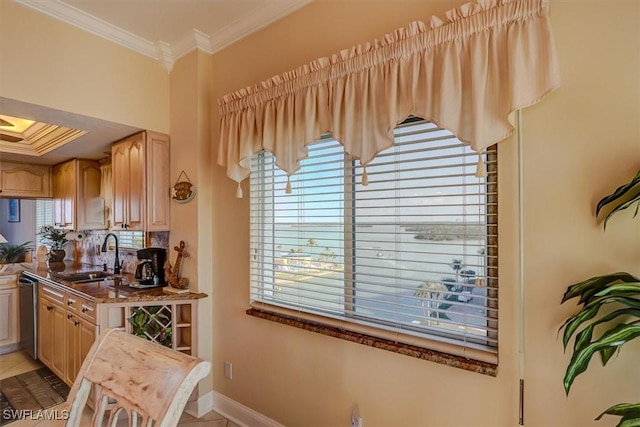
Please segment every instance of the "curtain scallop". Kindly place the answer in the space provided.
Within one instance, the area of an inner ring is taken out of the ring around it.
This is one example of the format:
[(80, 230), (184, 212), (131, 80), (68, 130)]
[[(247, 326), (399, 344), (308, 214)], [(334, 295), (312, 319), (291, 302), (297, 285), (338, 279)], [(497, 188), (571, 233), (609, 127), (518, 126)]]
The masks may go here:
[[(449, 130), (479, 153), (513, 133), (514, 111), (535, 103), (561, 84), (550, 24), (548, 0), (478, 0), (447, 12), (445, 21), (433, 16), (429, 23), (415, 22), (371, 43), (344, 50), (330, 57), (323, 57), (299, 68), (222, 97), (218, 100), (221, 119), (218, 164), (227, 167), (227, 175), (238, 183), (238, 197), (242, 197), (240, 183), (249, 176), (251, 155), (264, 149), (275, 155), (277, 166), (291, 175), (300, 167), (299, 162), (307, 156), (307, 145), (328, 132), (344, 146), (345, 152), (365, 166), (380, 152), (394, 145), (393, 128), (411, 114), (425, 118)], [(479, 176), (485, 167), (479, 163)]]

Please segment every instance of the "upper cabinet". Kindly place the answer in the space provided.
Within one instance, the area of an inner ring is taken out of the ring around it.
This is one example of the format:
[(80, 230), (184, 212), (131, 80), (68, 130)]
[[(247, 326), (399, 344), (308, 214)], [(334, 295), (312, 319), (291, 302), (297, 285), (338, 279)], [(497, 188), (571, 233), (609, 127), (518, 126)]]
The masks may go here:
[(76, 159), (54, 166), (52, 170), (54, 206), (54, 224), (65, 229), (80, 230), (107, 229), (104, 200), (100, 195), (101, 175), (100, 165), (97, 161)]
[(17, 163), (3, 160), (0, 164), (0, 197), (7, 198), (51, 198), (51, 168), (48, 166)]
[(113, 195), (112, 230), (168, 231), (170, 224), (169, 135), (146, 131), (134, 135), (114, 144), (112, 148), (112, 185)]

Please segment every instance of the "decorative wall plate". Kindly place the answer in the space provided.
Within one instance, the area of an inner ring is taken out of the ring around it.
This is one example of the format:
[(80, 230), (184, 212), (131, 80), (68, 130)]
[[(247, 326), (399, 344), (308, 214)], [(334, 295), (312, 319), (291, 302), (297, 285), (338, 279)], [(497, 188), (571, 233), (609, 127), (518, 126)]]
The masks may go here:
[[(174, 201), (178, 203), (186, 203), (190, 201), (195, 197), (196, 193), (196, 187), (193, 185), (184, 171), (182, 171), (173, 187), (171, 192), (171, 196)], [(187, 181), (179, 181), (183, 174)]]

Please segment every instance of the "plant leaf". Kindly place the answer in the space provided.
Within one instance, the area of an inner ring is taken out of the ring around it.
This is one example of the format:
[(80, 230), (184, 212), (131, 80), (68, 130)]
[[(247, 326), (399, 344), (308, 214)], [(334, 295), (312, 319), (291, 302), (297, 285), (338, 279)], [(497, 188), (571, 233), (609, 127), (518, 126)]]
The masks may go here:
[(636, 186), (640, 184), (640, 170), (633, 179), (628, 183), (620, 186), (611, 194), (606, 196), (599, 201), (596, 208), (596, 218), (602, 209), (607, 205), (623, 197), (628, 193), (633, 190)]
[(616, 427), (640, 427), (640, 417), (634, 416), (633, 418), (623, 417), (617, 425)]
[(609, 408), (600, 414), (595, 420), (597, 421), (601, 419), (605, 414), (619, 416), (623, 417), (617, 425), (617, 427), (640, 427), (640, 403), (620, 403), (622, 404), (617, 404)]
[(640, 296), (640, 281), (636, 282), (631, 282), (619, 283), (613, 284), (595, 294), (596, 297), (605, 296), (615, 292), (615, 293), (626, 294), (635, 294)]
[[(589, 325), (576, 336), (576, 341), (574, 345), (574, 352), (584, 347), (585, 342), (590, 342), (592, 337), (593, 330), (597, 325), (608, 322), (620, 316), (632, 316), (640, 319), (640, 308), (623, 308), (610, 313), (594, 322)], [(612, 355), (606, 354), (606, 361), (603, 360), (603, 366), (609, 359)], [(603, 352), (608, 353), (609, 346), (601, 351), (601, 356)], [(614, 352), (619, 347), (613, 347)]]
[(588, 308), (586, 307), (579, 311), (568, 319), (565, 324), (560, 327), (560, 331), (564, 327), (565, 329), (563, 336), (563, 344), (565, 351), (571, 337), (575, 332), (578, 328), (581, 325), (588, 320), (592, 319), (597, 313), (602, 305), (595, 304)]
[(603, 305), (611, 303), (619, 303), (628, 307), (610, 313), (593, 323), (593, 326), (610, 321), (621, 315), (628, 315), (640, 318), (640, 300), (623, 296), (605, 296), (593, 300), (572, 316), (560, 327), (559, 332), (564, 328), (563, 340), (563, 344), (565, 351), (571, 337), (583, 323), (593, 318)]
[(636, 416), (640, 416), (640, 403), (621, 403), (612, 406), (600, 414), (595, 420), (600, 420), (602, 416), (606, 414), (610, 415), (625, 416), (630, 416), (628, 415)]
[(599, 339), (584, 346), (575, 351), (567, 368), (563, 383), (567, 395), (573, 382), (577, 376), (586, 370), (593, 355), (606, 347), (617, 347), (640, 336), (640, 321), (627, 324), (621, 324), (606, 332)]
[[(606, 226), (608, 221), (615, 213), (626, 209), (631, 206), (635, 203), (640, 203), (640, 193), (639, 193), (629, 200), (614, 207), (610, 213), (605, 217), (604, 224), (604, 229), (606, 229)], [(635, 213), (634, 216), (635, 218)]]
[(580, 296), (579, 305), (589, 300), (594, 295), (612, 284), (623, 282), (626, 283), (640, 281), (637, 277), (625, 272), (618, 272), (600, 276), (595, 276), (578, 283), (569, 286), (563, 297), (562, 302), (563, 303), (573, 298)]
[(601, 350), (600, 351), (601, 360), (604, 367), (605, 366), (611, 358), (617, 351), (621, 347), (608, 347)]
[(573, 353), (574, 355), (581, 350), (590, 344), (592, 338), (594, 327), (593, 325), (589, 325), (583, 330), (577, 334), (576, 339), (574, 345)]

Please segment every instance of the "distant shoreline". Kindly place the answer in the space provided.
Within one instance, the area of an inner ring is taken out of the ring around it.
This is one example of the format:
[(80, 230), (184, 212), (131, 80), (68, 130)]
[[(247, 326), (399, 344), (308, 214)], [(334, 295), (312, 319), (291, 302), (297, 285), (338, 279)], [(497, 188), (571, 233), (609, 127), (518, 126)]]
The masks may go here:
[[(486, 234), (486, 225), (478, 223), (456, 223), (452, 222), (448, 223), (443, 222), (423, 223), (411, 223), (398, 224), (408, 233), (415, 233), (413, 238), (417, 240), (438, 241), (465, 240), (482, 240)], [(343, 224), (331, 222), (297, 223), (284, 223), (275, 223), (279, 226), (289, 227), (293, 229), (319, 227), (342, 227)], [(394, 226), (397, 224), (380, 222), (381, 223), (360, 223), (356, 224), (356, 228), (370, 228), (376, 226)]]
[(478, 240), (484, 237), (486, 233), (485, 226), (480, 224), (423, 224), (405, 227), (407, 231), (416, 233), (413, 239), (422, 240), (437, 241), (460, 240)]

